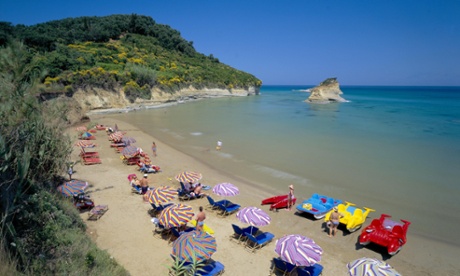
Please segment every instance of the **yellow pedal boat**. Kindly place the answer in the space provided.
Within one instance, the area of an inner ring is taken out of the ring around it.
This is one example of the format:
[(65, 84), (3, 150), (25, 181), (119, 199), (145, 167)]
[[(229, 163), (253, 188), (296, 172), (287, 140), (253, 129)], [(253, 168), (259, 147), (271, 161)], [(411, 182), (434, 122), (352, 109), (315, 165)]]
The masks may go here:
[[(346, 225), (346, 227), (349, 232), (353, 232), (361, 228), (367, 217), (370, 212), (374, 212), (376, 210), (365, 207), (361, 208), (355, 207), (355, 204), (348, 202), (345, 204), (340, 204), (336, 207), (338, 207), (338, 211), (342, 216), (339, 221), (340, 223)], [(329, 211), (325, 217), (325, 221), (328, 222), (330, 216), (333, 211)]]

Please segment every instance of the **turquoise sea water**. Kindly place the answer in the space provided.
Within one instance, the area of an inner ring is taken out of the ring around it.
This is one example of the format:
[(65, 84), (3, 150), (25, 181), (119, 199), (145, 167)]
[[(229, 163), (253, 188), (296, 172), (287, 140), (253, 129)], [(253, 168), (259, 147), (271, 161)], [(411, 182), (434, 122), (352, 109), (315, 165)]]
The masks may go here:
[[(296, 195), (300, 201), (309, 198), (312, 193), (321, 193), (375, 209), (372, 219), (383, 213), (391, 214), (396, 219), (406, 219), (412, 222), (409, 233), (460, 245), (456, 231), (460, 223), (456, 214), (460, 213), (460, 88), (420, 87), (342, 87), (343, 95), (349, 102), (323, 105), (305, 103), (308, 93), (300, 91), (309, 86), (263, 86), (259, 96), (208, 99), (169, 107), (109, 115), (130, 123), (153, 135), (163, 142), (182, 151), (215, 168), (262, 188), (284, 191), (291, 182), (296, 188)], [(223, 149), (219, 152), (214, 150), (217, 140), (223, 141)]]

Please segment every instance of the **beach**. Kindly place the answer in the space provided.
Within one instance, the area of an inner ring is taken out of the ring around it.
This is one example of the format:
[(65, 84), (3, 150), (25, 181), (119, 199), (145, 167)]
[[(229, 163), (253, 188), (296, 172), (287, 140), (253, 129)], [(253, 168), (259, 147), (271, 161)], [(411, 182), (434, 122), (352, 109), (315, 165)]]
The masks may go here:
[[(211, 186), (223, 182), (229, 182), (238, 186), (241, 194), (228, 199), (243, 206), (258, 206), (271, 216), (271, 223), (259, 229), (273, 233), (276, 237), (271, 243), (253, 253), (247, 251), (242, 244), (235, 243), (231, 238), (233, 231), (231, 224), (246, 226), (238, 220), (234, 214), (223, 218), (217, 216), (215, 212), (207, 211), (206, 223), (214, 230), (217, 243), (217, 251), (211, 258), (225, 264), (225, 275), (268, 275), (271, 268), (271, 260), (278, 255), (274, 252), (276, 239), (288, 234), (300, 234), (312, 238), (324, 251), (320, 264), (324, 266), (323, 275), (347, 275), (346, 263), (362, 257), (382, 259), (382, 252), (356, 246), (360, 231), (350, 234), (339, 229), (337, 237), (329, 238), (325, 230), (323, 220), (315, 220), (295, 214), (295, 210), (288, 211), (270, 212), (268, 206), (260, 206), (261, 200), (274, 195), (287, 193), (289, 184), (285, 183), (285, 189), (262, 189), (244, 181), (243, 179), (199, 162), (193, 157), (180, 152), (148, 134), (123, 121), (98, 115), (96, 123), (111, 126), (117, 124), (120, 130), (127, 132), (127, 136), (133, 137), (138, 141), (134, 144), (141, 148), (151, 156), (153, 163), (161, 167), (162, 171), (156, 174), (149, 174), (150, 185), (156, 187), (163, 185), (179, 188), (179, 184), (173, 177), (183, 171), (197, 171), (203, 174), (202, 184)], [(128, 166), (123, 164), (118, 153), (109, 147), (110, 143), (104, 131), (97, 131), (95, 143), (99, 145), (93, 149), (101, 155), (102, 164), (85, 166), (80, 163), (76, 164), (74, 178), (87, 181), (91, 184), (87, 191), (96, 204), (109, 205), (109, 211), (96, 221), (87, 221), (88, 213), (81, 214), (88, 227), (88, 233), (100, 248), (105, 250), (133, 275), (168, 275), (168, 266), (172, 265), (171, 253), (172, 248), (167, 241), (154, 237), (152, 231), (154, 227), (148, 212), (151, 208), (150, 204), (144, 203), (141, 196), (132, 193), (127, 178), (127, 174), (136, 173), (141, 176), (136, 166)], [(456, 275), (460, 266), (456, 261), (459, 247), (418, 236), (412, 236), (409, 231), (408, 242), (396, 256), (385, 260), (403, 275)], [(184, 202), (198, 211), (198, 207), (208, 205), (206, 198)], [(158, 157), (152, 157), (150, 148), (152, 141), (156, 142), (158, 149)], [(78, 160), (79, 149), (75, 148), (71, 159)], [(75, 140), (78, 134), (72, 129), (68, 132)], [(206, 191), (215, 199), (221, 199), (210, 191)], [(307, 195), (295, 194), (300, 201)], [(176, 198), (173, 202), (179, 202)]]

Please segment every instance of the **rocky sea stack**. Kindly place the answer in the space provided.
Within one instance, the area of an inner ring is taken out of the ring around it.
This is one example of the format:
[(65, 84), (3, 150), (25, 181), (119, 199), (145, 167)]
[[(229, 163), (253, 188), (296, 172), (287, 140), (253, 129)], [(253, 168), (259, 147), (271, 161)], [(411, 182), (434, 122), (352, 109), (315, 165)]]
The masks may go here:
[(317, 86), (311, 89), (311, 93), (306, 102), (313, 103), (322, 103), (320, 104), (335, 102), (346, 102), (346, 100), (339, 95), (344, 94), (340, 89), (339, 84), (336, 78), (328, 78)]

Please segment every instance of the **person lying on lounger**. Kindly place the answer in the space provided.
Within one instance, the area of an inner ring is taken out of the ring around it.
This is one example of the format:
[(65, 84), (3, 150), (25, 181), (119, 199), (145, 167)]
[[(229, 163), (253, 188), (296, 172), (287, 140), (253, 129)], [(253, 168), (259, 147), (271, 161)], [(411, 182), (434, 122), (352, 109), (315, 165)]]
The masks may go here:
[(198, 197), (205, 196), (206, 194), (202, 192), (202, 187), (201, 183), (198, 183), (194, 189), (193, 192), (190, 193), (191, 196)]

